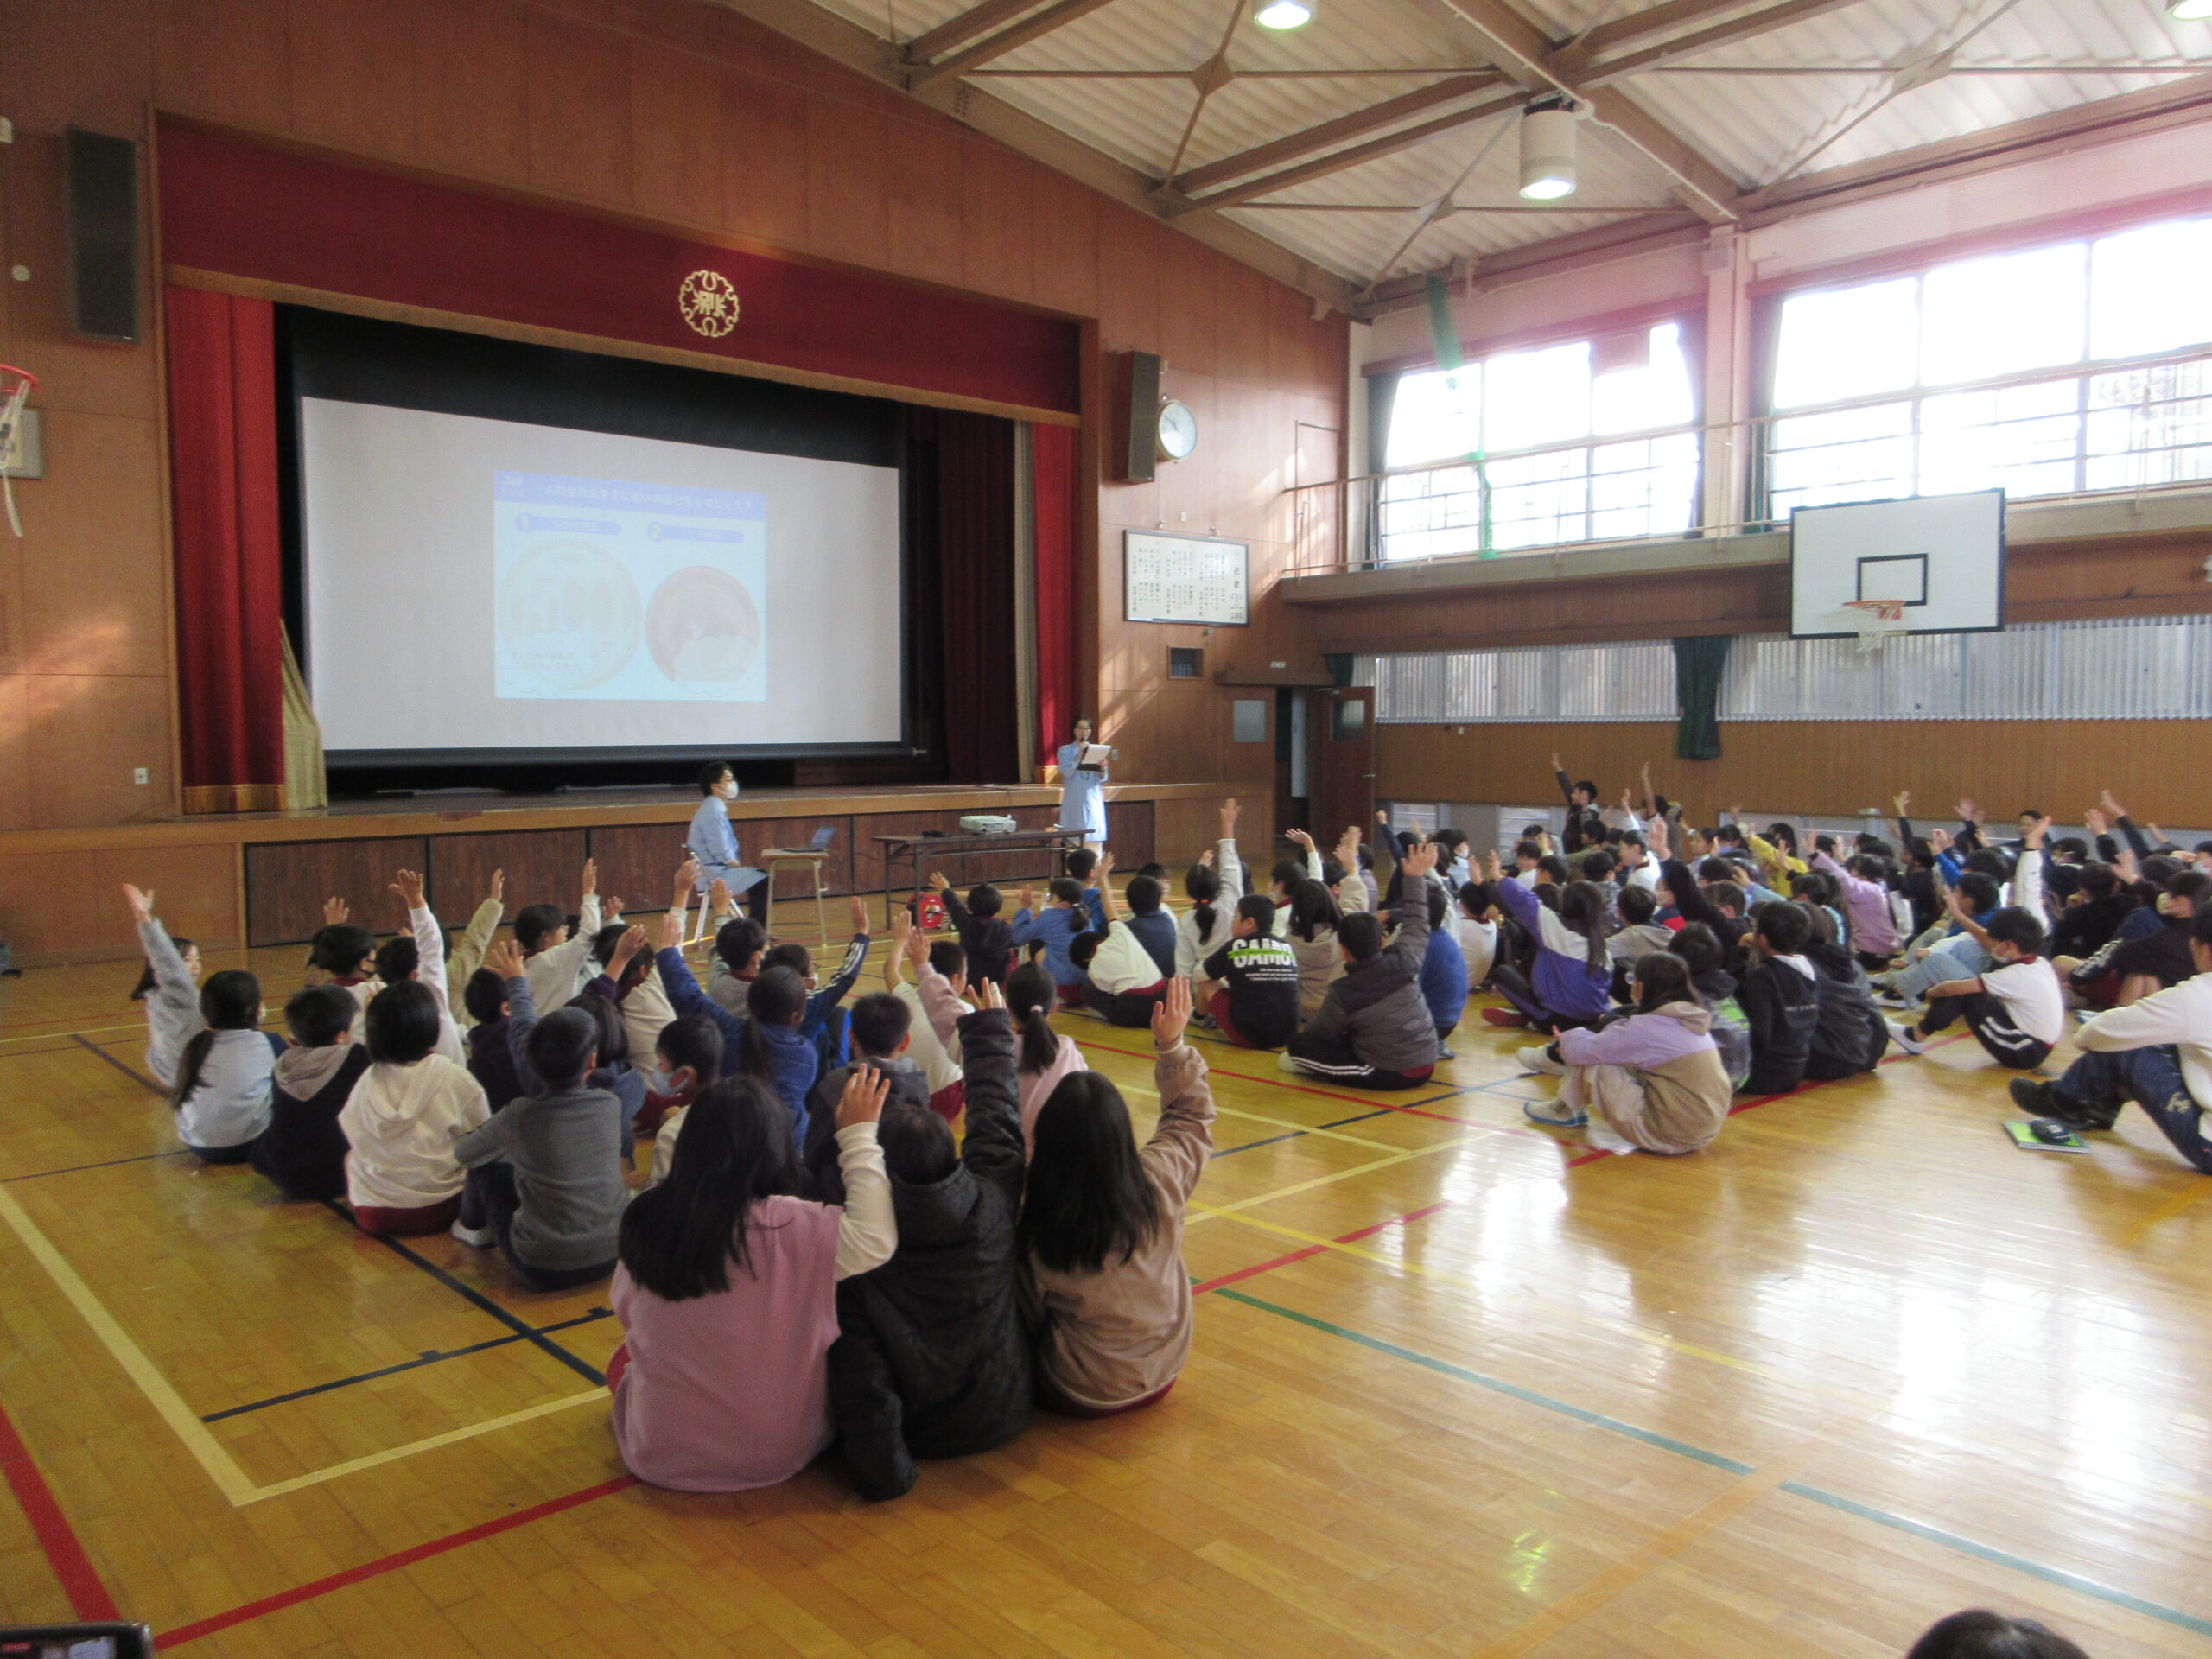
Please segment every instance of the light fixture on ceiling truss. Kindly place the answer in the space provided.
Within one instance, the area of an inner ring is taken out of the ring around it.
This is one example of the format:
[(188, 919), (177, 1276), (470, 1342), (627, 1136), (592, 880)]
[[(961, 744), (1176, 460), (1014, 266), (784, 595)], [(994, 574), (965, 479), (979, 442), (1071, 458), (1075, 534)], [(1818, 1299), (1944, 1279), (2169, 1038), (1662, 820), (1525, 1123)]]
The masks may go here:
[(2172, 0), (2168, 9), (2171, 16), (2178, 21), (2199, 21), (2212, 20), (2212, 0)]
[(1530, 201), (1551, 201), (1573, 194), (1578, 187), (1576, 118), (1571, 105), (1564, 99), (1554, 97), (1537, 99), (1525, 106), (1518, 124), (1520, 148), (1520, 197)]
[(1318, 8), (1319, 0), (1252, 0), (1253, 21), (1262, 27), (1278, 31), (1285, 31), (1302, 27), (1312, 21)]

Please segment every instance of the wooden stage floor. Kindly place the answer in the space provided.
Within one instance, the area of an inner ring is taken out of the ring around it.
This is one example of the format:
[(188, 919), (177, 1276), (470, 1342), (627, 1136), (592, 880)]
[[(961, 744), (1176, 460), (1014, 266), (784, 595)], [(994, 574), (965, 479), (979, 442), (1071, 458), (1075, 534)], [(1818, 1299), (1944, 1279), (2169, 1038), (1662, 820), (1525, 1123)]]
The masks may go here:
[[(1516, 1034), (1470, 1022), (1432, 1088), (1368, 1098), (1293, 1084), (1268, 1056), (1211, 1046), (1220, 1147), (1192, 1211), (1185, 1257), (1201, 1290), (1194, 1360), (1166, 1405), (1116, 1422), (1039, 1421), (998, 1454), (930, 1466), (907, 1499), (867, 1506), (824, 1465), (781, 1488), (730, 1498), (667, 1493), (630, 1483), (613, 1449), (599, 1372), (618, 1338), (604, 1287), (536, 1296), (449, 1238), (378, 1243), (321, 1209), (283, 1204), (248, 1168), (201, 1168), (180, 1153), (144, 1065), (126, 965), (42, 969), (0, 989), (0, 1614), (15, 1622), (124, 1612), (194, 1656), (1884, 1656), (1943, 1612), (1977, 1604), (2042, 1617), (2102, 1659), (2212, 1650), (2212, 1191), (2133, 1113), (2087, 1158), (2020, 1154), (2000, 1135), (2005, 1081), (1968, 1039), (1887, 1064), (1872, 1077), (1745, 1106), (1707, 1155), (1613, 1158), (1524, 1122), (1521, 1102), (1553, 1086), (1515, 1073)], [(1063, 1020), (1149, 1123), (1147, 1039), (1076, 1018)], [(298, 980), (299, 950), (255, 952), (273, 1007)]]

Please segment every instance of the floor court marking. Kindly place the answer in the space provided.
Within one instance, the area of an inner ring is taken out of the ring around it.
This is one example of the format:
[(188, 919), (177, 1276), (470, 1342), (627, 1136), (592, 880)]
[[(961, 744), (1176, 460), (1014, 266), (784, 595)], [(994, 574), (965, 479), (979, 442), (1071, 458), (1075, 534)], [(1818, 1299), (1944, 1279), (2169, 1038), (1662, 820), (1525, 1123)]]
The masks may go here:
[(520, 1340), (528, 1341), (597, 1387), (605, 1384), (604, 1374), (581, 1357), (554, 1342), (519, 1317), (424, 1257), (397, 1238), (387, 1236), (372, 1236), (381, 1244), (508, 1328)]
[(166, 1097), (168, 1090), (150, 1077), (106, 1052), (105, 1049), (78, 1034), (72, 1033), (73, 1039), (79, 1046), (131, 1078), (153, 1093)]
[[(415, 1358), (203, 1414), (202, 1422), (212, 1423), (454, 1359), (525, 1341), (522, 1335), (512, 1333), (452, 1350), (425, 1351)], [(595, 1308), (583, 1315), (535, 1329), (539, 1335), (545, 1335), (615, 1317), (609, 1309)]]
[[(1287, 1307), (1230, 1288), (1217, 1293), (1220, 1297), (1581, 1422), (1742, 1477), (1756, 1474), (1751, 1465), (1627, 1422)], [(2212, 1636), (2212, 1621), (1983, 1544), (1947, 1529), (1923, 1523), (1790, 1478), (1781, 1480), (1774, 1490), (1864, 1519), (1993, 1565), (1999, 1566), (2200, 1635)]]
[[(0, 1216), (186, 1448), (224, 1497), (238, 1508), (515, 1425), (607, 1395), (603, 1386), (566, 1396), (266, 1485), (257, 1484), (243, 1470), (10, 1192), (0, 1186)], [(582, 1368), (582, 1362), (569, 1356), (573, 1368)]]
[(35, 1538), (67, 1596), (75, 1618), (84, 1621), (112, 1621), (121, 1618), (118, 1609), (6, 1410), (0, 1407), (0, 1470), (23, 1513)]
[(1215, 1150), (1208, 1160), (1317, 1134), (1325, 1134), (1344, 1125), (1364, 1122), (1387, 1114), (1380, 1109), (1337, 1120), (1310, 1128), (1291, 1128), (1285, 1133)]
[(143, 1162), (183, 1158), (191, 1155), (186, 1149), (181, 1147), (168, 1150), (47, 1170), (31, 1172), (0, 1179), (0, 1184), (7, 1184)]

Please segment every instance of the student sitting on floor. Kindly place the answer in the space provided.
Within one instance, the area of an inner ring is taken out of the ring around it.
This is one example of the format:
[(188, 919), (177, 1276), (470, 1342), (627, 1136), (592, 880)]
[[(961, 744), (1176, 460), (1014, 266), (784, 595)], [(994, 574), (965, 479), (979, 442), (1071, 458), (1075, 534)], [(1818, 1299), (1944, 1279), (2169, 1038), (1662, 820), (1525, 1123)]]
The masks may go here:
[(716, 932), (709, 961), (706, 995), (726, 1012), (742, 1017), (751, 982), (759, 973), (768, 942), (766, 930), (751, 917), (741, 917), (723, 923)]
[(1382, 920), (1369, 912), (1343, 918), (1338, 936), (1346, 963), (1345, 974), (1331, 988), (1317, 1018), (1293, 1038), (1280, 1062), (1282, 1069), (1352, 1087), (1384, 1090), (1415, 1088), (1432, 1074), (1438, 1049), (1433, 1020), (1420, 991), (1419, 977), (1430, 936), (1425, 881), (1438, 850), (1424, 845), (1408, 851), (1402, 863), (1406, 898), (1395, 912), (1397, 937), (1385, 948)]
[(480, 968), (471, 975), (463, 992), (464, 1003), (473, 1022), (465, 1037), (467, 1070), (485, 1090), (491, 1109), (495, 1111), (525, 1093), (513, 1059), (508, 1026), (510, 1013), (504, 980), (489, 968)]
[(178, 1061), (189, 1040), (206, 1026), (200, 1011), (199, 977), (202, 964), (198, 949), (190, 939), (172, 938), (154, 914), (154, 893), (126, 884), (121, 888), (130, 906), (147, 960), (130, 999), (145, 1001), (149, 1039), (145, 1057), (149, 1072), (165, 1090), (173, 1084)]
[(537, 904), (524, 907), (514, 919), (513, 938), (523, 951), (534, 1006), (540, 1018), (565, 1006), (580, 991), (584, 967), (601, 922), (595, 861), (586, 859), (582, 873), (582, 895), (573, 938), (562, 912), (551, 905)]
[(897, 1244), (893, 1208), (876, 1131), (887, 1082), (864, 1071), (854, 1075), (837, 1112), (836, 1135), (847, 1200), (841, 1209), (798, 1198), (799, 1166), (785, 1109), (772, 1091), (748, 1076), (727, 1079), (704, 1090), (685, 1116), (666, 1180), (640, 1194), (623, 1217), (611, 1301), (626, 1336), (607, 1367), (615, 1442), (626, 1469), (648, 1484), (680, 1490), (734, 1492), (788, 1480), (832, 1444), (827, 1355), (838, 1335), (835, 1284), (888, 1262)]
[(806, 947), (794, 944), (773, 946), (762, 959), (763, 970), (780, 966), (789, 968), (799, 976), (806, 990), (806, 1004), (799, 1025), (800, 1036), (816, 1048), (819, 1070), (825, 1071), (844, 1065), (848, 1058), (846, 1018), (840, 1006), (856, 982), (870, 947), (871, 935), (867, 903), (860, 894), (852, 894), (848, 901), (854, 932), (836, 969), (823, 982)]
[(628, 1143), (624, 1135), (621, 1103), (612, 1090), (600, 1085), (600, 1043), (622, 1029), (604, 999), (590, 999), (608, 1011), (606, 1019), (581, 1005), (563, 1008), (541, 1020), (531, 1019), (530, 994), (517, 947), (507, 942), (496, 947), (486, 960), (506, 977), (519, 1067), (530, 1091), (461, 1139), (454, 1151), (469, 1173), (454, 1236), (478, 1249), (498, 1245), (514, 1278), (531, 1289), (550, 1292), (590, 1282), (613, 1271), (618, 1229), (629, 1196), (621, 1169)]
[[(1027, 1423), (1035, 1382), (1029, 1340), (1021, 1321), (1017, 1221), (1024, 1182), (1025, 1153), (1019, 1117), (1014, 1039), (995, 983), (986, 978), (976, 988), (983, 1007), (959, 1020), (969, 1116), (957, 1151), (946, 1121), (932, 1114), (886, 1103), (877, 1130), (892, 1196), (899, 1247), (887, 1263), (837, 1284), (839, 1336), (829, 1356), (830, 1395), (846, 1471), (862, 1497), (880, 1501), (901, 1495), (916, 1483), (915, 1460), (978, 1455), (1012, 1440)], [(917, 971), (930, 973), (926, 945), (917, 951)]]
[(181, 1143), (207, 1164), (245, 1162), (270, 1121), (270, 1080), (276, 1057), (285, 1046), (283, 1039), (259, 1030), (265, 1012), (258, 978), (244, 970), (223, 970), (210, 976), (197, 996), (198, 1028), (184, 1043), (168, 1096)]
[(2083, 1649), (2034, 1619), (2010, 1618), (1979, 1608), (1953, 1614), (1938, 1621), (1916, 1640), (1904, 1659), (2090, 1659)]
[(702, 994), (682, 955), (683, 916), (672, 906), (663, 917), (658, 964), (662, 981), (679, 1016), (706, 1017), (719, 1028), (724, 1041), (724, 1076), (751, 1075), (784, 1100), (789, 1113), (795, 1154), (804, 1147), (807, 1118), (807, 1096), (820, 1071), (818, 1051), (799, 1033), (809, 1005), (804, 981), (790, 968), (766, 969), (747, 984), (747, 1017), (737, 1018)]
[(1659, 904), (1655, 892), (1640, 886), (1624, 887), (1616, 901), (1622, 927), (1609, 937), (1606, 943), (1612, 978), (1611, 994), (1616, 1001), (1625, 1002), (1634, 999), (1630, 976), (1634, 963), (1643, 957), (1667, 949), (1673, 941), (1673, 931), (1655, 921)]
[(810, 1194), (826, 1203), (842, 1203), (843, 1193), (837, 1169), (835, 1118), (846, 1084), (853, 1071), (866, 1070), (878, 1073), (889, 1082), (887, 1107), (928, 1111), (931, 1097), (926, 1076), (909, 1054), (911, 1016), (907, 1005), (893, 995), (878, 992), (860, 998), (852, 1012), (852, 1056), (850, 1063), (824, 1071), (809, 1093), (809, 1129), (801, 1160)]
[(1285, 937), (1299, 964), (1301, 1020), (1310, 1021), (1319, 1014), (1331, 988), (1344, 974), (1344, 957), (1338, 935), (1344, 915), (1326, 886), (1316, 879), (1301, 879), (1291, 887), (1288, 904), (1290, 924)]
[[(1176, 918), (1161, 908), (1165, 890), (1160, 879), (1141, 874), (1129, 879), (1120, 901), (1127, 906), (1126, 923), (1159, 969), (1162, 980), (1175, 975), (1178, 944)], [(1110, 920), (1118, 908), (1109, 902), (1111, 853), (1102, 864), (1101, 909)]]
[(347, 1098), (338, 1120), (351, 1148), (346, 1160), (347, 1192), (357, 1228), (372, 1235), (417, 1235), (443, 1231), (455, 1223), (465, 1176), (457, 1147), (467, 1133), (485, 1122), (490, 1113), (483, 1089), (465, 1069), (435, 1052), (440, 1028), (432, 992), (418, 982), (408, 981), (380, 990), (366, 1013), (366, 1040), (371, 1065)]
[(1810, 933), (1802, 953), (1814, 968), (1817, 1019), (1803, 1076), (1809, 1081), (1834, 1081), (1872, 1070), (1881, 1061), (1890, 1042), (1890, 1032), (1875, 1004), (1866, 974), (1845, 944), (1841, 927), (1834, 911), (1807, 900), (1797, 900), (1798, 906), (1808, 918)]
[(1997, 910), (1985, 925), (1974, 921), (1954, 888), (1943, 895), (1949, 912), (1994, 964), (1980, 975), (1929, 987), (1926, 1010), (1916, 1022), (1888, 1025), (1889, 1035), (1909, 1053), (1923, 1052), (1929, 1037), (1962, 1016), (1981, 1046), (1999, 1064), (2016, 1070), (2032, 1070), (2041, 1065), (2065, 1032), (2063, 989), (2058, 973), (2044, 955), (2042, 843), (2049, 822), (2042, 819), (2030, 827), (2016, 874), (2013, 906)]
[(1810, 938), (1812, 923), (1805, 909), (1779, 899), (1758, 906), (1752, 912), (1753, 929), (1746, 968), (1738, 985), (1738, 998), (1751, 1030), (1751, 1069), (1743, 1086), (1744, 1092), (1761, 1096), (1789, 1092), (1802, 1084), (1820, 1014), (1817, 970), (1803, 953)]
[(471, 1022), (465, 1002), (465, 987), (481, 966), (484, 957), (496, 937), (504, 916), (504, 870), (493, 870), (486, 893), (460, 935), (453, 940), (445, 963), (448, 1008), (460, 1007), (456, 1018), (466, 1033)]
[(967, 982), (978, 987), (985, 979), (1001, 986), (1014, 966), (1016, 955), (1011, 925), (1001, 916), (1004, 898), (997, 887), (987, 882), (974, 886), (963, 902), (944, 875), (933, 872), (929, 883), (943, 900), (963, 953)]
[(1233, 1046), (1256, 1049), (1281, 1049), (1297, 1033), (1300, 1016), (1300, 979), (1296, 955), (1289, 944), (1274, 934), (1274, 902), (1263, 894), (1248, 894), (1237, 900), (1232, 923), (1233, 937), (1205, 960), (1202, 969), (1207, 983), (1219, 987), (1211, 993), (1210, 1010), (1215, 1025)]
[[(1156, 956), (1146, 944), (1130, 919), (1121, 917), (1111, 884), (1101, 884), (1101, 901), (1107, 925), (1104, 933), (1090, 933), (1072, 942), (1071, 960), (1086, 973), (1087, 982), (1083, 991), (1084, 1006), (1116, 1027), (1141, 1029), (1151, 1023), (1152, 1013), (1165, 992), (1173, 972), (1162, 973)], [(1135, 878), (1130, 884), (1133, 889), (1143, 878)]]
[(401, 868), (389, 889), (401, 902), (408, 916), (409, 931), (391, 937), (376, 948), (373, 957), (373, 982), (380, 987), (416, 979), (430, 990), (439, 1010), (441, 1032), (435, 1052), (456, 1064), (466, 1065), (467, 1056), (461, 1030), (449, 1007), (445, 942), (441, 926), (425, 899), (423, 877), (418, 873)]
[[(1035, 909), (1035, 890), (1026, 884), (1021, 890), (1021, 906), (1010, 923), (1013, 939), (1017, 947), (1034, 942), (1042, 944), (1045, 963), (1058, 988), (1061, 1007), (1080, 1007), (1085, 976), (1071, 958), (1073, 940), (1092, 931), (1092, 913), (1079, 880), (1071, 876), (1055, 879), (1047, 887), (1048, 904), (1042, 910)], [(1102, 916), (1097, 926), (1102, 932), (1105, 925)]]
[(675, 1020), (662, 1030), (657, 1043), (657, 1061), (666, 1087), (664, 1092), (648, 1096), (647, 1113), (653, 1116), (650, 1127), (641, 1114), (640, 1132), (652, 1132), (656, 1138), (648, 1179), (654, 1184), (664, 1179), (683, 1116), (701, 1091), (721, 1076), (724, 1053), (721, 1033), (713, 1021), (700, 1015)]
[(1499, 926), (1496, 918), (1497, 907), (1488, 881), (1471, 880), (1461, 885), (1456, 893), (1457, 912), (1455, 929), (1471, 987), (1487, 985), (1499, 946)]
[[(926, 1008), (920, 990), (904, 976), (913, 922), (902, 909), (893, 916), (893, 946), (887, 952), (882, 971), (886, 989), (907, 1007), (909, 1017), (909, 1055), (921, 1069), (930, 1087), (930, 1109), (950, 1123), (962, 1116), (963, 1088), (961, 1069), (949, 1046), (940, 1036)], [(930, 940), (925, 958), (932, 970), (948, 982), (957, 1009), (950, 1016), (955, 1020), (974, 1009), (964, 999), (968, 994), (966, 952), (956, 940)]]
[[(1076, 1040), (1054, 1031), (1049, 1020), (1058, 1000), (1058, 989), (1042, 963), (1024, 963), (1009, 976), (1006, 990), (1007, 1013), (1019, 1038), (1017, 1064), (1020, 1114), (1025, 1137), (1033, 1146), (1034, 1122), (1044, 1103), (1066, 1077), (1089, 1069)], [(957, 1018), (949, 985), (939, 990), (927, 976), (919, 976), (918, 991), (940, 1040), (954, 1037)]]
[[(1231, 909), (1242, 894), (1241, 879), (1236, 890), (1230, 890), (1215, 867), (1216, 851), (1210, 849), (1185, 874), (1185, 887), (1192, 906), (1177, 919), (1176, 973), (1194, 980), (1202, 976), (1201, 965), (1232, 937)], [(1234, 822), (1224, 814), (1224, 828)]]
[(2192, 919), (2189, 940), (2195, 975), (2122, 1007), (2099, 1014), (2078, 1028), (2074, 1038), (2083, 1052), (2055, 1083), (2018, 1079), (2011, 1084), (2012, 1097), (2020, 1107), (2037, 1116), (2055, 1117), (2079, 1130), (2109, 1130), (2127, 1100), (2139, 1103), (2183, 1158), (2202, 1173), (2212, 1173), (2212, 911)]
[(1737, 997), (1738, 980), (1724, 968), (1725, 952), (1713, 930), (1700, 923), (1691, 923), (1675, 932), (1668, 949), (1682, 959), (1689, 974), (1692, 988), (1713, 1020), (1710, 1030), (1732, 1088), (1741, 1089), (1751, 1073), (1752, 1052), (1750, 1026)]
[(2085, 963), (2061, 961), (2056, 964), (2087, 1003), (2123, 1005), (2156, 990), (2176, 985), (2192, 973), (2188, 944), (2191, 920), (2199, 911), (2212, 906), (2212, 876), (2196, 869), (2181, 869), (2164, 878), (2149, 906), (2139, 908), (2122, 923), (2111, 944)]
[(1659, 951), (1637, 959), (1632, 970), (1637, 1013), (1597, 1030), (1577, 1028), (1562, 1032), (1551, 1047), (1551, 1057), (1565, 1068), (1558, 1101), (1548, 1108), (1530, 1101), (1523, 1110), (1533, 1121), (1567, 1127), (1589, 1126), (1592, 1143), (1611, 1150), (1638, 1149), (1666, 1155), (1700, 1151), (1717, 1136), (1730, 1110), (1732, 1088), (1710, 1032), (1710, 1017), (1690, 986), (1687, 965), (1674, 955)]
[(288, 1000), (283, 1013), (293, 1045), (275, 1058), (269, 1124), (252, 1145), (251, 1166), (293, 1201), (321, 1202), (346, 1195), (346, 1160), (349, 1147), (338, 1117), (370, 1061), (366, 1046), (352, 1039), (356, 1001), (346, 988), (329, 985), (305, 988)]
[(333, 898), (324, 904), (325, 923), (311, 938), (306, 967), (311, 982), (331, 983), (348, 990), (357, 1002), (353, 1031), (358, 1040), (363, 1033), (363, 1015), (368, 1002), (383, 987), (375, 972), (376, 939), (369, 929), (350, 921), (350, 909), (342, 899)]
[(1433, 881), (1422, 884), (1428, 903), (1429, 937), (1421, 970), (1419, 987), (1436, 1030), (1439, 1059), (1454, 1058), (1448, 1046), (1449, 1039), (1465, 1013), (1469, 992), (1469, 971), (1455, 931), (1448, 925), (1452, 901), (1445, 887)]
[(1183, 1039), (1191, 1008), (1188, 982), (1172, 977), (1153, 1025), (1160, 1120), (1150, 1139), (1139, 1149), (1121, 1093), (1109, 1078), (1087, 1071), (1064, 1078), (1038, 1115), (1018, 1231), (1029, 1325), (1038, 1333), (1038, 1395), (1048, 1409), (1074, 1416), (1109, 1416), (1154, 1404), (1170, 1390), (1189, 1353), (1192, 1320), (1191, 1280), (1179, 1254), (1185, 1212), (1211, 1153), (1214, 1109), (1203, 1060)]
[(626, 937), (640, 931), (626, 925), (609, 906), (613, 918), (594, 936), (590, 959), (601, 969), (601, 976), (588, 982), (587, 989), (610, 1001), (617, 1007), (626, 1037), (626, 1052), (634, 1058), (649, 1090), (663, 1081), (652, 1063), (661, 1031), (676, 1015), (659, 979), (655, 952), (635, 949), (624, 957), (627, 966), (617, 973), (612, 965)]
[(1561, 894), (1556, 913), (1542, 904), (1535, 891), (1503, 881), (1495, 852), (1484, 854), (1484, 875), (1505, 910), (1536, 943), (1533, 971), (1525, 976), (1513, 966), (1493, 964), (1491, 983), (1510, 1007), (1482, 1010), (1485, 1022), (1506, 1027), (1529, 1025), (1547, 1035), (1566, 1027), (1597, 1024), (1611, 1007), (1611, 966), (1606, 953), (1603, 894), (1596, 885), (1586, 880), (1569, 883)]

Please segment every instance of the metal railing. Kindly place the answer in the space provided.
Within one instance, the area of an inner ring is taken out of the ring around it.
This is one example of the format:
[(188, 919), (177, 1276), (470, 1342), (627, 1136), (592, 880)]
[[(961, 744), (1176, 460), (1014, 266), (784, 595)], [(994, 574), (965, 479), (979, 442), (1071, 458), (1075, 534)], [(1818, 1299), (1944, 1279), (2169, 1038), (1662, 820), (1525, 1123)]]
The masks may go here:
[[(1662, 428), (1534, 446), (1486, 455), (1487, 491), (1469, 457), (1292, 487), (1302, 508), (1292, 574), (1560, 552), (1576, 548), (1747, 533), (1785, 526), (1792, 506), (2005, 486), (2011, 500), (2044, 503), (2199, 489), (2212, 482), (2212, 350), (2202, 346), (2156, 356), (2090, 361), (1948, 386), (1869, 395), (1731, 422)], [(1740, 516), (1719, 519), (1700, 512), (1707, 475), (1729, 477), (1731, 497), (1748, 502)]]

